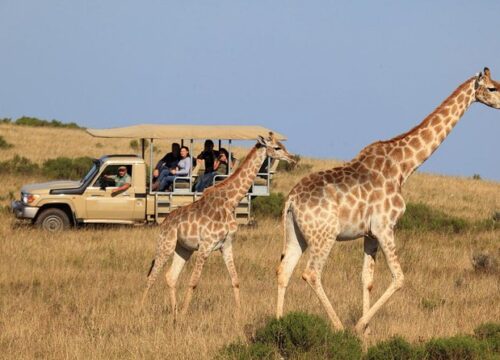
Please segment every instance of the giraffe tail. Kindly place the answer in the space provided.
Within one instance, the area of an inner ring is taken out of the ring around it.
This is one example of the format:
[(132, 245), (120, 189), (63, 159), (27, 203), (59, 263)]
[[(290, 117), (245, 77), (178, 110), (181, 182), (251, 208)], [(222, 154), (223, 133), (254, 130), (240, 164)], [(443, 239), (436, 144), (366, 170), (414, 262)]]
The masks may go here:
[[(288, 213), (292, 211), (290, 208), (292, 203), (290, 197), (288, 197), (285, 203), (283, 212), (282, 216), (283, 232), (283, 248), (281, 254), (280, 261), (282, 261), (285, 255), (285, 252), (287, 244), (287, 235), (288, 237), (287, 230), (287, 219)], [(293, 217), (293, 212), (292, 215)]]

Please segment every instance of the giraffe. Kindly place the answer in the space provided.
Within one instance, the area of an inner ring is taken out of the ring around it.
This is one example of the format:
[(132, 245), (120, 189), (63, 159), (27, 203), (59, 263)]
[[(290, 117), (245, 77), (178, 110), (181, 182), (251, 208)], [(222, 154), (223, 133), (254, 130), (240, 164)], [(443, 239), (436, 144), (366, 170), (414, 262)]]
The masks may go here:
[(142, 298), (141, 307), (143, 306), (149, 290), (171, 254), (173, 254), (173, 260), (170, 268), (166, 274), (167, 285), (170, 291), (170, 300), (175, 322), (177, 317), (176, 284), (182, 268), (189, 259), (194, 251), (199, 251), (191, 276), (182, 311), (183, 315), (187, 312), (194, 291), (198, 284), (204, 263), (212, 251), (220, 250), (230, 276), (237, 308), (239, 313), (240, 306), (239, 283), (237, 274), (233, 259), (232, 244), (232, 238), (237, 229), (237, 224), (235, 216), (235, 208), (247, 193), (266, 157), (293, 162), (293, 157), (280, 142), (276, 140), (273, 133), (269, 133), (269, 137), (265, 139), (259, 135), (257, 143), (251, 150), (243, 162), (232, 175), (219, 184), (206, 189), (202, 197), (194, 203), (177, 209), (169, 213), (161, 225), (156, 255), (152, 263), (148, 276), (147, 285)]
[[(484, 72), (465, 81), (439, 106), (418, 125), (409, 131), (389, 140), (376, 142), (366, 147), (352, 160), (342, 166), (308, 175), (299, 181), (288, 195), (283, 212), (284, 246), (280, 263), (277, 269), (278, 294), (277, 307), (277, 318), (282, 316), (286, 289), (291, 275), (302, 253), (309, 248), (309, 258), (302, 277), (314, 291), (328, 314), (334, 328), (343, 329), (342, 324), (325, 293), (321, 281), (322, 270), (334, 243), (364, 237), (364, 257), (361, 277), (363, 292), (363, 313), (355, 327), (357, 334), (365, 336), (369, 334), (368, 324), (375, 314), (404, 283), (404, 276), (396, 252), (394, 237), (394, 227), (405, 210), (405, 203), (400, 189), (412, 173), (436, 150), (471, 104), (477, 101), (493, 108), (500, 109), (500, 83), (492, 80), (489, 69), (485, 67)], [(380, 246), (392, 275), (391, 284), (376, 302), (370, 307), (370, 293), (372, 289), (376, 254)]]

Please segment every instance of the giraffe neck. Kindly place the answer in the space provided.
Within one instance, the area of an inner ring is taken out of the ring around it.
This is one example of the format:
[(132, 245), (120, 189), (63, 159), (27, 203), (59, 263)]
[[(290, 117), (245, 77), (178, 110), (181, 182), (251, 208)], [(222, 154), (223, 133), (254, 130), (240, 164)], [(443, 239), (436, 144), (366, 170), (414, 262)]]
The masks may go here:
[(266, 148), (262, 146), (254, 146), (246, 157), (244, 161), (237, 169), (227, 180), (220, 184), (220, 187), (224, 189), (226, 194), (226, 202), (235, 207), (248, 192), (253, 183), (260, 168), (266, 158)]
[(451, 131), (468, 108), (475, 100), (475, 78), (471, 78), (462, 84), (439, 106), (417, 126), (408, 132), (381, 144), (389, 144), (386, 150), (386, 154), (394, 157), (400, 168), (400, 183), (402, 184), (422, 163), (426, 161), (441, 144)]

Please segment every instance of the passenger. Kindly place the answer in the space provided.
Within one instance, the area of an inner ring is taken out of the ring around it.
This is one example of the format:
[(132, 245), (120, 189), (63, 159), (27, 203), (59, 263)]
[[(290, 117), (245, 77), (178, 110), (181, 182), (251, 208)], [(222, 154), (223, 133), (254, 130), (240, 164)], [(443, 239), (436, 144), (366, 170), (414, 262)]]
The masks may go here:
[(118, 169), (118, 174), (116, 175), (104, 175), (103, 177), (106, 179), (113, 179), (117, 188), (112, 190), (111, 196), (115, 196), (122, 192), (126, 191), (131, 185), (131, 179), (130, 175), (128, 175), (126, 166), (120, 166)]
[(212, 185), (213, 185), (214, 178), (218, 175), (228, 175), (229, 166), (228, 161), (229, 155), (226, 149), (220, 148), (218, 156), (214, 163), (213, 168), (215, 170), (209, 173), (206, 173), (201, 177), (199, 181), (195, 186), (195, 190), (198, 192), (203, 192), (204, 189)]
[(170, 189), (176, 177), (189, 176), (191, 169), (191, 159), (188, 147), (184, 146), (180, 148), (180, 159), (176, 167), (167, 172), (163, 170), (159, 177), (159, 191), (165, 191), (166, 189)]
[(204, 144), (204, 149), (197, 157), (198, 160), (202, 160), (204, 163), (205, 169), (204, 174), (207, 174), (215, 171), (214, 165), (216, 160), (218, 156), (218, 152), (214, 150), (214, 144), (212, 140), (206, 140)]
[(175, 169), (180, 159), (180, 145), (177, 143), (172, 143), (171, 148), (171, 152), (167, 153), (163, 158), (159, 160), (153, 172), (153, 182), (152, 191), (158, 191), (160, 185), (159, 178), (163, 171), (164, 174), (163, 177), (167, 176), (170, 172), (171, 169)]

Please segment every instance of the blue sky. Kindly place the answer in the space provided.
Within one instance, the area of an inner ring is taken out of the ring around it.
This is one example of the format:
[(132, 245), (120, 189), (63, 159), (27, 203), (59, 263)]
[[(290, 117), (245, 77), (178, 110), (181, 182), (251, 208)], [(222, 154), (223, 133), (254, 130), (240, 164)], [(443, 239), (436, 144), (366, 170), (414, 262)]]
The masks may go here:
[[(228, 124), (256, 124), (266, 126), (288, 135), (288, 149), (304, 156), (348, 160), (373, 141), (391, 138), (414, 127), (466, 79), (489, 65), (494, 78), (500, 79), (500, 42), (497, 30), (500, 1), (357, 1), (341, 3), (333, 1), (80, 1), (40, 1), (0, 0), (0, 117), (16, 118), (24, 115), (77, 123), (83, 126), (103, 128), (145, 123)], [(500, 133), (500, 112), (475, 103), (434, 155), (421, 167), (420, 171), (465, 176), (480, 174), (483, 178), (500, 180), (497, 138)]]

